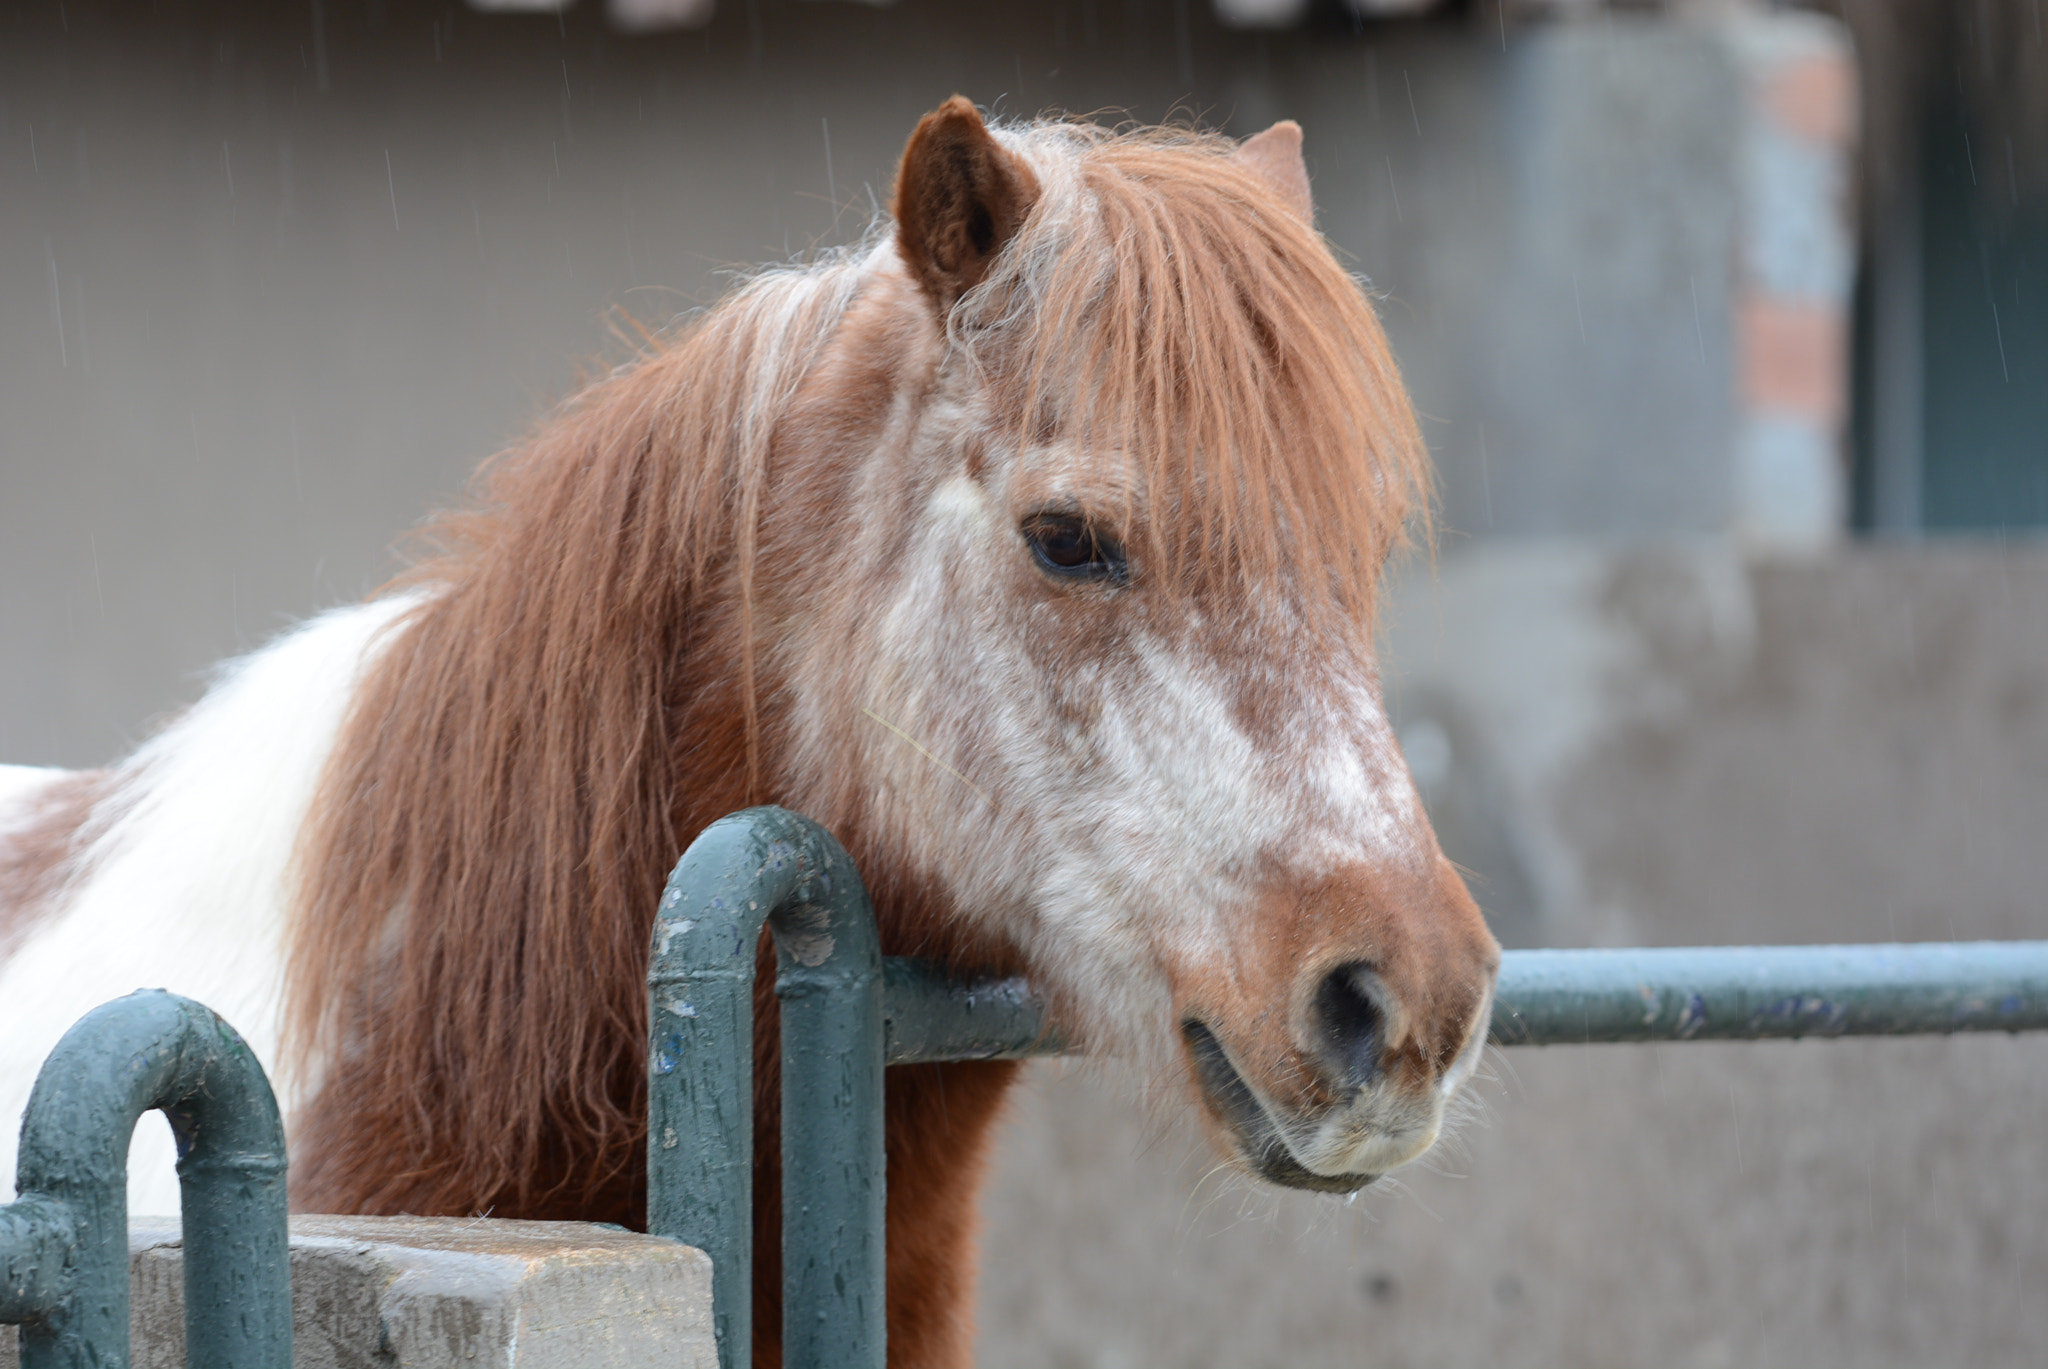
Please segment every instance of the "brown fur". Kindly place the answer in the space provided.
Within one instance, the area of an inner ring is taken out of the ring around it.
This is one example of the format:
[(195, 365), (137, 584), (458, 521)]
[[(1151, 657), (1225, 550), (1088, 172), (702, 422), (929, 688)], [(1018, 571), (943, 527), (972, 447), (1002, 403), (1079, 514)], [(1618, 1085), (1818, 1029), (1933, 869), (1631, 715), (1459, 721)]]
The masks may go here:
[(894, 209), (902, 255), (912, 271), (943, 310), (983, 280), (998, 251), (1013, 238), (1040, 194), (1037, 180), (1027, 165), (995, 141), (970, 102), (957, 95), (920, 121), (906, 149), (895, 190)]
[(1329, 1107), (1337, 1101), (1324, 1074), (1301, 1069), (1300, 1043), (1315, 1041), (1320, 1029), (1310, 1019), (1313, 991), (1330, 971), (1348, 962), (1372, 965), (1403, 1012), (1399, 1028), (1388, 1032), (1385, 1069), (1421, 1092), (1434, 1082), (1463, 1046), (1498, 960), (1498, 949), (1456, 871), (1438, 852), (1412, 872), (1386, 868), (1337, 870), (1305, 889), (1275, 882), (1264, 906), (1249, 919), (1264, 935), (1247, 941), (1231, 975), (1190, 986), (1187, 1014), (1210, 1021), (1249, 1022), (1272, 1019), (1265, 1030), (1240, 1033), (1237, 1064), (1283, 1107), (1306, 1110)]
[[(293, 1057), (325, 1068), (294, 1136), (294, 1201), (301, 1209), (640, 1220), (643, 1204), (645, 966), (653, 908), (665, 874), (690, 836), (731, 809), (787, 798), (780, 671), (764, 628), (832, 563), (823, 537), (863, 476), (857, 465), (899, 394), (915, 403), (949, 336), (975, 349), (1000, 382), (1014, 432), (1061, 431), (1135, 456), (1149, 477), (1124, 512), (1133, 547), (1167, 595), (1290, 578), (1304, 612), (1361, 630), (1381, 561), (1421, 505), (1425, 457), (1372, 309), (1272, 183), (1220, 137), (1070, 130), (1100, 222), (1069, 237), (1031, 217), (1035, 175), (957, 100), (919, 125), (899, 179), (900, 250), (923, 294), (864, 279), (851, 260), (764, 277), (638, 363), (570, 400), (528, 443), (486, 470), (478, 509), (436, 523), (437, 552), (407, 578), (431, 590), (368, 674), (327, 769), (303, 846), (289, 970)], [(1011, 1066), (982, 1064), (892, 1070), (888, 1081), (890, 1358), (898, 1366), (964, 1365), (971, 1356), (974, 1196)], [(805, 804), (842, 839), (871, 881), (886, 953), (930, 955), (973, 970), (1016, 968), (1011, 948), (970, 938), (935, 892), (906, 884), (868, 830), (852, 775)], [(758, 1035), (757, 1363), (779, 1363), (774, 1007), (763, 976)]]
[(61, 775), (31, 797), (28, 819), (0, 835), (0, 960), (20, 944), (40, 918), (52, 911), (89, 839), (93, 813), (112, 788), (110, 772), (95, 770)]

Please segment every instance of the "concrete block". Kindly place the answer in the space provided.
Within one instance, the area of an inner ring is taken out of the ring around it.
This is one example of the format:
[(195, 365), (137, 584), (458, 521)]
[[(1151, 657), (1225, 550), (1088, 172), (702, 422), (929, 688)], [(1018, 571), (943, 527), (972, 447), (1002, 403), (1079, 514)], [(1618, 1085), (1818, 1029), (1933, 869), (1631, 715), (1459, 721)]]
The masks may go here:
[[(654, 1366), (714, 1369), (716, 1357), (711, 1325), (711, 1264), (702, 1252), (675, 1242), (592, 1224), (495, 1220), (298, 1216), (290, 1223), (296, 1369), (485, 1369), (591, 1369)], [(181, 1231), (176, 1219), (137, 1218), (131, 1224), (133, 1366), (137, 1369), (184, 1369)], [(14, 1335), (0, 1336), (0, 1369), (18, 1369)]]

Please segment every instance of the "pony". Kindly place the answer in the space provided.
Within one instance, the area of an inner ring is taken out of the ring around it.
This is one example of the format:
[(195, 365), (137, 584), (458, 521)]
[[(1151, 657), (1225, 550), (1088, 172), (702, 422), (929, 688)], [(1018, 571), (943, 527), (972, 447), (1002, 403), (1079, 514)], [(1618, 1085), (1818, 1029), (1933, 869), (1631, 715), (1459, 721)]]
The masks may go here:
[[(1383, 708), (1372, 621), (1382, 563), (1427, 520), (1427, 454), (1370, 300), (1317, 233), (1295, 124), (1249, 138), (1049, 120), (993, 126), (957, 95), (914, 128), (883, 220), (855, 247), (757, 275), (572, 398), (482, 471), (472, 504), (426, 524), (428, 548), (376, 598), (317, 617), (226, 670), (199, 703), (121, 763), (90, 773), (8, 770), (0, 784), (0, 1105), (12, 1117), (53, 1038), (93, 1003), (161, 983), (210, 1004), (244, 1032), (277, 1082), (290, 1129), (297, 1210), (641, 1221), (644, 1205), (644, 968), (664, 874), (693, 835), (727, 811), (771, 801), (816, 817), (848, 848), (870, 884), (886, 954), (929, 957), (960, 973), (1027, 974), (1088, 1051), (1129, 1056), (1186, 1096), (1242, 1170), (1284, 1186), (1347, 1194), (1429, 1149), (1484, 1047), (1499, 947), (1430, 829)], [(1013, 1062), (895, 1067), (886, 1082), (890, 1363), (910, 1369), (971, 1362), (978, 1194)], [(775, 1004), (763, 975), (758, 1040), (756, 1364), (780, 1363)], [(135, 1205), (174, 1203), (162, 1146), (136, 1152)]]

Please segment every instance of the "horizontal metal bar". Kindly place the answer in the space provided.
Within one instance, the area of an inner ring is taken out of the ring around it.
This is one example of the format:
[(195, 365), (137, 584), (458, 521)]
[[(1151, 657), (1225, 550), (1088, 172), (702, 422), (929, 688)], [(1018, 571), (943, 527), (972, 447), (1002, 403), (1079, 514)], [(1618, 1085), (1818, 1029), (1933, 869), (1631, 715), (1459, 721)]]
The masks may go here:
[[(1784, 1038), (2048, 1030), (2048, 941), (1507, 951), (1504, 956), (1490, 1028), (1496, 1045)], [(1071, 1042), (1046, 1016), (1043, 1003), (1022, 979), (961, 982), (928, 962), (893, 957), (885, 961), (885, 1058), (889, 1064), (971, 1059), (1010, 1059), (1064, 1054)]]
[(886, 1064), (900, 1064), (979, 1059), (1013, 1059), (1064, 1054), (1068, 1043), (1056, 1027), (1047, 1023), (1043, 1004), (1023, 978), (964, 982), (950, 977), (941, 966), (911, 958), (887, 958), (884, 962), (884, 1035)]
[(2048, 941), (2004, 942), (1516, 951), (1504, 955), (1492, 1020), (1492, 1038), (1501, 1045), (1893, 1035), (2048, 1029)]

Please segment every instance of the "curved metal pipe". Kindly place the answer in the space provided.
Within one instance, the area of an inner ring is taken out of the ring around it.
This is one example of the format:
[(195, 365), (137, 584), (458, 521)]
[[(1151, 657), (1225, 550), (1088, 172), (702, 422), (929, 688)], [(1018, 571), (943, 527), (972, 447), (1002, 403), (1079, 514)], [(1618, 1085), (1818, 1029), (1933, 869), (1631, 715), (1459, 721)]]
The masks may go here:
[(0, 1321), (22, 1322), (22, 1369), (125, 1369), (130, 1362), (127, 1162), (133, 1128), (143, 1112), (159, 1108), (170, 1118), (180, 1157), (187, 1362), (213, 1369), (290, 1369), (292, 1336), (283, 1130), (269, 1081), (244, 1040), (209, 1008), (163, 991), (142, 991), (103, 1005), (81, 1019), (61, 1039), (38, 1075), (24, 1118), (17, 1170), (18, 1202), (0, 1210)]
[(702, 1248), (713, 1258), (714, 1325), (722, 1369), (751, 1366), (753, 1001), (757, 945), (764, 924), (776, 940), (781, 1011), (784, 1340), (785, 1369), (882, 1369), (886, 1359), (884, 1213), (882, 964), (871, 904), (849, 857), (825, 828), (788, 810), (764, 806), (732, 815), (706, 829), (679, 861), (657, 911), (650, 968), (649, 1231)]

